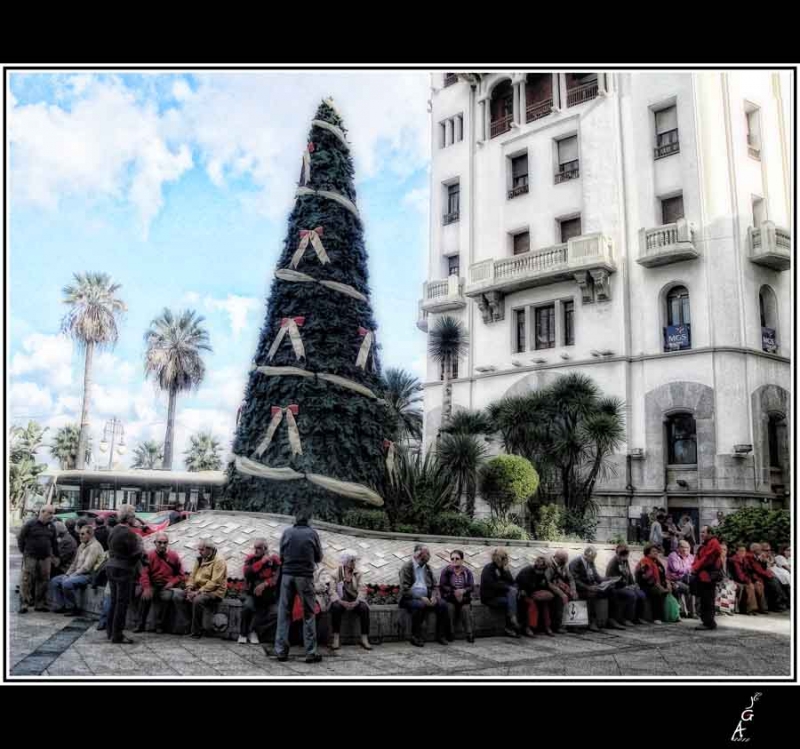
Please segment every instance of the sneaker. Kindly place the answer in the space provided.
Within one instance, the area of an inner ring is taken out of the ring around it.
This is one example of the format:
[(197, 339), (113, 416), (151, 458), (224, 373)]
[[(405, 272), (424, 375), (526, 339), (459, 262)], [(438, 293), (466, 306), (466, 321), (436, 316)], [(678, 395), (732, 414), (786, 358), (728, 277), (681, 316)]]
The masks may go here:
[(237, 644), (248, 644), (248, 638), (244, 635), (240, 635), (237, 640)]
[(659, 625), (663, 623), (661, 620), (654, 619), (653, 622), (653, 624), (657, 624)]
[(531, 638), (535, 638), (536, 634), (530, 627), (526, 627), (524, 631), (524, 635), (527, 637)]
[(250, 645), (251, 644), (260, 644), (260, 642), (258, 636), (255, 631), (251, 631), (248, 637)]
[(514, 628), (510, 626), (506, 626), (504, 630), (505, 634), (513, 638), (519, 638), (520, 636), (518, 631)]
[(305, 659), (305, 663), (311, 664), (314, 663), (318, 663), (322, 661), (322, 656), (318, 654), (314, 654), (312, 655), (308, 655)]

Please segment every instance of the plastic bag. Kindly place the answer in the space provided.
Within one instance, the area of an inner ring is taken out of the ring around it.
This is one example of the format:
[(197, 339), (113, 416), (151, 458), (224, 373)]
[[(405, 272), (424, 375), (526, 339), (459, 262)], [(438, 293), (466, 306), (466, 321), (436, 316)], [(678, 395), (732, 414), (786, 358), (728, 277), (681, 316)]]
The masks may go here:
[(665, 596), (664, 605), (664, 621), (670, 623), (679, 621), (680, 617), (680, 607), (676, 598), (670, 592)]

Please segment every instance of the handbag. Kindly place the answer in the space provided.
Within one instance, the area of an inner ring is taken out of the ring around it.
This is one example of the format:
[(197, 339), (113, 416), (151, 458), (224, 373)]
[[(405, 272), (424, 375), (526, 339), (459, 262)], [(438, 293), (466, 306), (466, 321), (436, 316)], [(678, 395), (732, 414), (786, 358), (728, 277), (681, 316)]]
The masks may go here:
[(665, 596), (664, 603), (664, 621), (672, 623), (680, 620), (680, 607), (676, 598), (670, 592)]

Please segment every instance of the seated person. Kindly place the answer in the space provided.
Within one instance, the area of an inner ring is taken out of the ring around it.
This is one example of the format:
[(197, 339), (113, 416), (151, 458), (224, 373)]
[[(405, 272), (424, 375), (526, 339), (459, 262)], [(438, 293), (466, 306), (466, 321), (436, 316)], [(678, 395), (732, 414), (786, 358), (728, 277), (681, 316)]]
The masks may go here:
[(464, 552), (456, 549), (450, 553), (450, 564), (443, 569), (440, 575), (439, 586), (440, 597), (447, 603), (450, 620), (450, 625), (448, 633), (448, 640), (452, 642), (454, 625), (459, 619), (463, 622), (467, 643), (474, 643), (474, 628), (471, 602), (474, 591), (474, 578), (472, 572), (464, 564)]
[(101, 545), (104, 551), (108, 551), (108, 543), (109, 529), (106, 525), (105, 520), (102, 516), (98, 516), (94, 522), (94, 537)]
[(58, 550), (58, 565), (53, 567), (51, 571), (51, 578), (65, 575), (67, 571), (70, 567), (76, 555), (78, 544), (68, 530), (64, 522), (59, 521), (55, 521), (54, 525), (56, 533), (56, 538)]
[(614, 617), (617, 623), (629, 626), (642, 624), (641, 618), (646, 594), (636, 583), (634, 575), (630, 568), (629, 555), (629, 550), (626, 544), (622, 543), (617, 545), (614, 556), (609, 562), (606, 569), (606, 577), (620, 577), (619, 581), (613, 589), (611, 599)]
[(203, 631), (203, 617), (205, 610), (215, 610), (227, 592), (227, 565), (224, 558), (217, 556), (216, 544), (209, 539), (198, 543), (198, 556), (193, 569), (186, 583), (185, 590), (174, 590), (173, 599), (176, 606), (182, 607), (185, 599), (191, 606), (191, 637), (196, 638), (202, 637)]
[(148, 552), (139, 579), (141, 593), (138, 625), (135, 632), (144, 632), (151, 605), (154, 599), (158, 602), (156, 613), (156, 633), (161, 634), (166, 628), (175, 590), (183, 581), (182, 560), (176, 552), (169, 550), (169, 538), (166, 533), (160, 532), (155, 535), (155, 549)]
[[(86, 588), (90, 581), (91, 577), (103, 560), (103, 548), (94, 538), (94, 526), (86, 525), (80, 531), (81, 542), (66, 572), (53, 578), (50, 582), (51, 597), (54, 603), (53, 612), (71, 616), (78, 613), (78, 608), (75, 596), (75, 590)], [(64, 527), (64, 534), (69, 535)]]
[(694, 603), (694, 597), (689, 589), (689, 582), (694, 556), (691, 552), (689, 541), (681, 540), (678, 545), (678, 549), (670, 554), (667, 560), (666, 571), (667, 580), (671, 583), (673, 595), (677, 598), (681, 606), (681, 617), (695, 618)]
[[(611, 589), (602, 590), (599, 585), (605, 580), (599, 573), (595, 565), (596, 551), (593, 546), (587, 546), (581, 556), (575, 558), (570, 564), (570, 570), (575, 580), (579, 599), (586, 600), (589, 618), (589, 631), (599, 631), (596, 607), (597, 599), (610, 598)], [(608, 619), (608, 627), (617, 629), (621, 627), (612, 619)]]
[(340, 557), (340, 565), (332, 580), (330, 612), (333, 635), (332, 650), (340, 649), (340, 637), (342, 618), (349, 612), (357, 616), (360, 624), (360, 646), (366, 650), (373, 649), (369, 642), (370, 618), (370, 610), (366, 601), (365, 588), (362, 581), (362, 572), (357, 569), (357, 553), (345, 550)]
[(517, 617), (517, 603), (518, 591), (515, 585), (513, 576), (508, 568), (509, 564), (508, 553), (504, 548), (496, 548), (492, 554), (492, 561), (482, 569), (480, 584), (480, 598), (482, 603), (490, 608), (501, 609), (505, 612), (506, 618), (505, 632), (509, 637), (519, 638), (519, 623)]
[(525, 566), (518, 574), (515, 581), (519, 594), (519, 607), (521, 612), (520, 616), (524, 615), (527, 625), (523, 633), (528, 637), (535, 637), (540, 618), (544, 632), (549, 636), (554, 636), (551, 626), (552, 607), (554, 595), (547, 577), (548, 564), (545, 555), (540, 555), (535, 558), (534, 564)]
[[(245, 557), (243, 568), (243, 576), (248, 590), (241, 613), (239, 644), (259, 644), (259, 639), (254, 626), (254, 619), (262, 620), (265, 624), (271, 608), (277, 606), (278, 582), (281, 562), (278, 555), (269, 553), (268, 542), (263, 538), (256, 538), (253, 542), (253, 553)], [(273, 611), (272, 621), (273, 625), (277, 622), (277, 612)]]
[(730, 579), (737, 585), (739, 606), (740, 612), (753, 616), (759, 612), (766, 613), (768, 612), (762, 580), (754, 580), (748, 569), (747, 560), (747, 551), (745, 546), (742, 544), (737, 547), (735, 554), (727, 558), (727, 569)]
[(666, 578), (666, 572), (662, 563), (659, 558), (660, 549), (653, 544), (649, 543), (644, 546), (643, 555), (636, 569), (636, 580), (640, 587), (647, 595), (651, 603), (654, 623), (661, 624), (664, 620), (664, 601), (666, 596), (671, 590), (671, 585)]
[(761, 545), (757, 543), (750, 543), (750, 550), (746, 556), (746, 563), (749, 575), (754, 579), (759, 579), (763, 584), (767, 600), (769, 611), (782, 612), (787, 608), (785, 596), (780, 584), (773, 573), (767, 569), (762, 560), (762, 554)]
[(554, 554), (546, 572), (550, 590), (554, 593), (553, 606), (553, 616), (552, 629), (554, 633), (562, 633), (563, 625), (564, 609), (568, 602), (578, 597), (574, 579), (569, 568), (569, 560), (568, 551), (559, 548)]
[(425, 544), (417, 544), (414, 548), (413, 558), (404, 564), (400, 570), (400, 596), (399, 606), (409, 611), (411, 615), (412, 631), (411, 644), (420, 647), (424, 646), (424, 639), (422, 635), (422, 623), (432, 611), (436, 615), (436, 640), (443, 645), (448, 645), (447, 635), (449, 631), (449, 617), (446, 603), (438, 598), (435, 591), (433, 573), (428, 564), (430, 552)]
[(784, 593), (788, 601), (790, 597), (791, 581), (791, 568), (789, 560), (791, 557), (791, 550), (789, 546), (786, 546), (781, 549), (781, 553), (775, 556), (772, 565), (768, 568), (775, 576), (781, 584)]

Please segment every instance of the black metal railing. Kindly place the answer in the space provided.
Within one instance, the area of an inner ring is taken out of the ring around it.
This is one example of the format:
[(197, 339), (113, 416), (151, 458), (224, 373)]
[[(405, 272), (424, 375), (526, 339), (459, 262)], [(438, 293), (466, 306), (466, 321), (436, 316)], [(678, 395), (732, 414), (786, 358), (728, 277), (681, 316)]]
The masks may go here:
[(656, 160), (672, 154), (680, 152), (680, 147), (678, 133), (678, 128), (671, 130), (657, 134), (657, 144), (654, 150), (654, 156)]
[(569, 180), (578, 178), (580, 176), (579, 163), (578, 159), (573, 161), (567, 162), (559, 165), (559, 172), (555, 174), (554, 179), (555, 185)]
[(598, 96), (599, 88), (597, 79), (574, 87), (567, 90), (567, 106), (570, 107), (592, 100)]
[(450, 213), (444, 214), (443, 219), (443, 225), (451, 224), (459, 221), (459, 211), (455, 211)]
[(553, 104), (553, 98), (548, 98), (548, 99), (533, 103), (526, 106), (526, 122), (531, 122), (547, 116), (552, 112)]
[(490, 137), (493, 138), (498, 136), (510, 130), (513, 119), (513, 113), (491, 121), (490, 126)]

